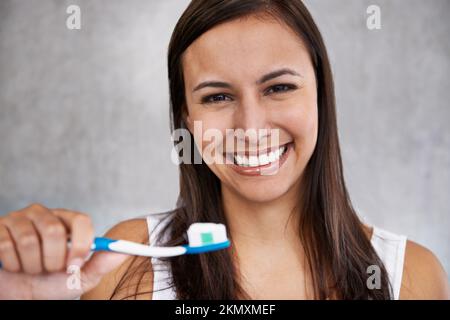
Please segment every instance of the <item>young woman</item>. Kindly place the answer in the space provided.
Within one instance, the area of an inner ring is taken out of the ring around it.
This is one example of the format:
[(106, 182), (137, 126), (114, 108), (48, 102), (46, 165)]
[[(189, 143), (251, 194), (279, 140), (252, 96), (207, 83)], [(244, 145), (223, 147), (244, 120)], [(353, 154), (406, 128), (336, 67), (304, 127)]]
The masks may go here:
[[(193, 0), (176, 25), (169, 47), (168, 66), (171, 101), (172, 130), (186, 128), (192, 138), (192, 148), (199, 150), (207, 145), (203, 133), (210, 129), (220, 130), (225, 138), (227, 129), (276, 129), (279, 134), (279, 143), (272, 149), (276, 154), (269, 164), (247, 163), (254, 152), (268, 152), (257, 147), (259, 139), (246, 141), (246, 149), (236, 154), (223, 153), (223, 158), (236, 156), (234, 163), (180, 163), (180, 194), (176, 210), (122, 222), (107, 232), (106, 237), (164, 245), (185, 244), (187, 227), (194, 222), (218, 222), (226, 224), (232, 245), (229, 250), (165, 259), (150, 259), (103, 252), (96, 253), (85, 262), (94, 235), (89, 216), (64, 209), (51, 209), (35, 204), (0, 218), (0, 259), (4, 266), (0, 274), (0, 298), (22, 298), (147, 299), (436, 299), (449, 299), (447, 276), (436, 257), (427, 249), (400, 236), (362, 224), (352, 206), (345, 186), (337, 130), (332, 74), (323, 40), (311, 16), (300, 0)], [(69, 265), (82, 265), (80, 289), (68, 289), (65, 269)], [(261, 171), (268, 166), (277, 166), (276, 174), (264, 175)], [(373, 273), (379, 271), (378, 285), (372, 286), (369, 278)], [(200, 134), (195, 134), (195, 122), (203, 124)], [(70, 251), (65, 244), (69, 236), (72, 243)], [(218, 144), (225, 145), (226, 138)]]

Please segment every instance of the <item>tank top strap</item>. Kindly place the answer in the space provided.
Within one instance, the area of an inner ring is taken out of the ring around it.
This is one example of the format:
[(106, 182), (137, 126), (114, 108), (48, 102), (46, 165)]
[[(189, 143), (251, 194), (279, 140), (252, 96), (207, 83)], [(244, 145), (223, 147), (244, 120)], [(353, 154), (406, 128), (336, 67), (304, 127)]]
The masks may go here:
[(403, 235), (398, 235), (376, 227), (373, 227), (373, 232), (371, 240), (371, 243), (379, 257), (383, 262), (387, 272), (392, 288), (393, 300), (399, 300), (402, 279), (405, 253), (407, 237)]
[[(153, 257), (150, 258), (153, 270), (153, 289), (152, 300), (176, 300), (176, 293), (172, 284), (172, 276), (170, 264), (166, 261)], [(151, 214), (146, 216), (150, 246), (158, 246), (167, 239), (165, 234), (160, 240), (160, 233), (165, 226), (166, 226), (170, 219), (162, 219), (167, 216), (163, 214)]]

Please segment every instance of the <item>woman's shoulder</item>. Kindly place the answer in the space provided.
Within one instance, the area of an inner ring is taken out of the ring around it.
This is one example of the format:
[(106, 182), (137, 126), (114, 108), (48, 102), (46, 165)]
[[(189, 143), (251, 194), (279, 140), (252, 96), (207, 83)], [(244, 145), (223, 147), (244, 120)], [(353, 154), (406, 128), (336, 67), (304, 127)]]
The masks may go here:
[(406, 247), (404, 260), (402, 284), (400, 294), (400, 299), (450, 299), (450, 292), (448, 280), (448, 277), (442, 265), (434, 253), (425, 247), (415, 242), (408, 240), (406, 243)]
[(105, 237), (116, 239), (121, 239), (136, 242), (142, 243), (149, 244), (149, 239), (152, 239), (151, 234), (155, 227), (159, 227), (163, 226), (170, 221), (173, 211), (168, 211), (164, 212), (151, 213), (147, 215), (140, 216), (130, 219), (122, 221), (115, 225), (110, 229), (109, 229), (105, 235)]
[(148, 238), (147, 222), (145, 217), (138, 217), (122, 221), (115, 225), (110, 229), (109, 229), (105, 235), (112, 238), (121, 239), (138, 242), (142, 242), (142, 240)]
[[(397, 250), (397, 254), (402, 255), (403, 264), (402, 269), (400, 292), (400, 299), (450, 299), (450, 293), (447, 275), (443, 267), (434, 253), (427, 248), (413, 241), (406, 239), (405, 236), (393, 233), (389, 231), (372, 226), (364, 225), (363, 227), (372, 244), (377, 247), (378, 254), (386, 254), (381, 250), (389, 250), (393, 251)], [(402, 250), (398, 249), (403, 246)]]

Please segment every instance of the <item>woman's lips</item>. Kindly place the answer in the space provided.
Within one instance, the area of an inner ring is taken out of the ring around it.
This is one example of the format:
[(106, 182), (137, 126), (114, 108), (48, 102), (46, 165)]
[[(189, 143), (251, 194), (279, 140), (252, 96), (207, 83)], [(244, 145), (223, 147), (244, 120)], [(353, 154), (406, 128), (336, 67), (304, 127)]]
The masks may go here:
[(277, 173), (288, 157), (290, 153), (293, 148), (293, 142), (284, 145), (286, 146), (286, 151), (281, 155), (279, 159), (264, 165), (254, 166), (251, 167), (247, 166), (241, 166), (234, 163), (227, 165), (233, 170), (237, 173), (242, 175), (249, 176), (256, 176), (273, 175)]

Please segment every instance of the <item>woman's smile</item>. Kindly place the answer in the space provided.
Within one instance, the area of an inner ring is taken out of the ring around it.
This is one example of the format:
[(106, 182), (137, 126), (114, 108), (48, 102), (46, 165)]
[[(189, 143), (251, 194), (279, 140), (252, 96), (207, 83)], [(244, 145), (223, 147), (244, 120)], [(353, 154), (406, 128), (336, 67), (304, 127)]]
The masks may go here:
[(294, 146), (293, 141), (279, 146), (262, 150), (231, 153), (226, 153), (227, 160), (227, 166), (240, 175), (251, 176), (263, 176), (276, 174), (285, 162)]

